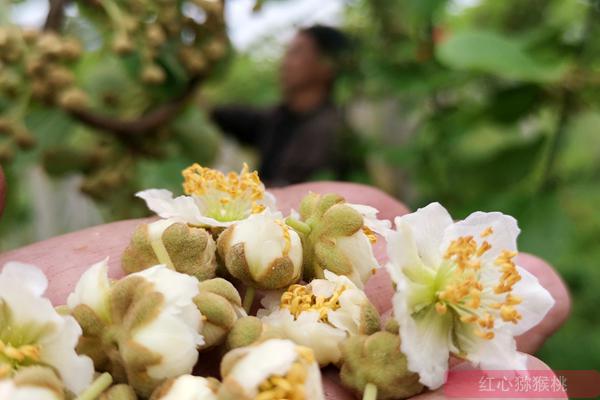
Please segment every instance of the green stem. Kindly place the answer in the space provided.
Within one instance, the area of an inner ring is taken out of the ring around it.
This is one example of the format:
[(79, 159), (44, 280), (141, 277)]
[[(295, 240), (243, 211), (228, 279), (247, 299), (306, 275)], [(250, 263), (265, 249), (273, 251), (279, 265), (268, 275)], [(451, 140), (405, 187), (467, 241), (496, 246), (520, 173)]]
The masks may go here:
[(112, 376), (108, 373), (104, 373), (98, 377), (83, 393), (78, 396), (75, 400), (95, 400), (112, 384), (113, 380)]
[(303, 234), (304, 235), (309, 235), (311, 231), (311, 227), (307, 224), (301, 221), (295, 219), (291, 217), (288, 217), (285, 222), (287, 222), (285, 223), (296, 231)]
[(255, 293), (255, 288), (248, 286), (245, 293), (243, 301), (243, 307), (245, 311), (249, 314), (252, 306), (254, 302)]
[(377, 398), (377, 386), (371, 383), (367, 383), (365, 387), (363, 396), (363, 400), (376, 400)]

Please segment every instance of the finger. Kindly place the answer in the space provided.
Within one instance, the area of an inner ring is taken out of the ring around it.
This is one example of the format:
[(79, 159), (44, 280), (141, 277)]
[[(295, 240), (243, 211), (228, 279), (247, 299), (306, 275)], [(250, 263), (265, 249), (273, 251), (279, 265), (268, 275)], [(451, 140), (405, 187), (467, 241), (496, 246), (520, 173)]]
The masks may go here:
[(555, 303), (543, 320), (533, 328), (517, 338), (517, 346), (519, 350), (528, 353), (534, 353), (542, 346), (544, 342), (564, 324), (569, 315), (571, 307), (571, 299), (567, 287), (557, 272), (548, 264), (543, 260), (535, 256), (521, 252), (517, 258), (517, 264), (527, 270), (535, 276), (543, 287), (547, 289), (554, 299)]
[(138, 219), (117, 222), (98, 226), (56, 237), (11, 251), (0, 254), (0, 266), (9, 261), (18, 261), (35, 265), (41, 268), (48, 278), (49, 284), (46, 295), (55, 305), (64, 304), (68, 295), (74, 288), (82, 273), (91, 265), (109, 256), (109, 277), (114, 278), (122, 277), (123, 273), (120, 266), (121, 256), (135, 229), (139, 224), (150, 221), (147, 219)]
[[(443, 387), (439, 389), (431, 392), (427, 392), (410, 399), (415, 400), (431, 400), (452, 399), (456, 399), (460, 397), (449, 397), (445, 395)], [(530, 371), (550, 371), (551, 369), (543, 362), (537, 358), (526, 353), (527, 359), (527, 369)], [(451, 368), (451, 371), (467, 371), (477, 369), (465, 361), (460, 363), (456, 364)], [(555, 398), (569, 398), (565, 395), (561, 395), (557, 394), (552, 396)], [(481, 396), (487, 399), (492, 399), (491, 397)], [(529, 394), (533, 397), (534, 393)], [(483, 396), (486, 393), (482, 393)]]

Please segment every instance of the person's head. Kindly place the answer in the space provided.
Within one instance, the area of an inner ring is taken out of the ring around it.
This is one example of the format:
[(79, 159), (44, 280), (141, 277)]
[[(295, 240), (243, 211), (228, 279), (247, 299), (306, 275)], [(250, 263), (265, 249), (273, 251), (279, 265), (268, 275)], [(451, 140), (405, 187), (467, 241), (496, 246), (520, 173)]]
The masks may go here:
[(299, 30), (287, 48), (281, 67), (281, 83), (284, 94), (289, 95), (308, 87), (323, 87), (326, 91), (330, 90), (335, 79), (339, 64), (341, 58), (349, 46), (349, 42), (346, 36), (339, 30), (328, 26), (316, 25), (311, 27)]

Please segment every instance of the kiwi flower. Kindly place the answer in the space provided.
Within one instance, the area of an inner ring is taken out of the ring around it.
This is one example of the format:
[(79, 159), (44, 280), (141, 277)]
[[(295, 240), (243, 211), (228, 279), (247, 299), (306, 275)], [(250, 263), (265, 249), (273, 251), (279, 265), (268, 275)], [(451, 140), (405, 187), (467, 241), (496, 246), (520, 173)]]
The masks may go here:
[(110, 372), (117, 382), (130, 384), (141, 396), (146, 397), (164, 380), (191, 372), (198, 358), (197, 348), (205, 343), (202, 334), (202, 316), (193, 300), (199, 293), (198, 281), (194, 277), (176, 272), (163, 265), (159, 265), (127, 276), (113, 283), (109, 282), (107, 275), (107, 259), (90, 267), (82, 276), (73, 293), (68, 297), (67, 304), (71, 313), (82, 325), (84, 332), (77, 350), (92, 357), (97, 370)]
[(38, 366), (26, 367), (21, 369), (9, 379), (0, 379), (0, 399), (5, 400), (65, 400), (66, 398), (64, 391), (63, 384), (51, 368)]
[(220, 383), (215, 379), (189, 375), (183, 375), (167, 381), (157, 388), (150, 398), (150, 400), (217, 400), (217, 391)]
[(139, 192), (135, 195), (144, 200), (149, 208), (162, 218), (167, 219), (173, 219), (177, 222), (182, 222), (192, 225), (204, 227), (227, 227), (254, 214), (259, 214), (264, 212), (275, 211), (275, 199), (273, 195), (267, 192), (256, 171), (250, 172), (246, 163), (240, 173), (230, 172), (226, 175), (219, 171), (194, 164), (182, 171), (184, 179), (183, 187), (186, 195), (173, 198), (172, 192), (164, 189), (150, 189)]
[(220, 256), (229, 272), (248, 286), (263, 289), (276, 289), (286, 287), (300, 279), (302, 272), (302, 244), (299, 235), (282, 221), (271, 215), (255, 215), (228, 228), (218, 237), (217, 248)]
[(271, 339), (261, 343), (235, 349), (226, 354), (221, 363), (221, 373), (223, 381), (219, 391), (219, 400), (260, 400), (279, 399), (302, 400), (324, 400), (320, 370), (311, 350), (305, 347), (299, 346), (288, 340)]
[(387, 236), (389, 261), (387, 267), (396, 286), (393, 302), (394, 315), (400, 327), (401, 349), (407, 357), (409, 370), (419, 373), (421, 383), (433, 389), (443, 385), (448, 366), (449, 354), (453, 354), (485, 369), (525, 370), (527, 365), (525, 356), (517, 352), (514, 337), (520, 335), (539, 323), (554, 304), (554, 300), (533, 275), (517, 265), (515, 259), (517, 253), (516, 240), (520, 231), (514, 218), (497, 212), (487, 213), (475, 212), (462, 221), (454, 223), (447, 211), (437, 202), (415, 212), (395, 219), (396, 229)]
[(37, 365), (51, 367), (55, 370), (67, 389), (77, 395), (91, 384), (94, 371), (91, 358), (76, 354), (75, 347), (83, 331), (73, 317), (59, 315), (48, 299), (41, 297), (47, 288), (48, 282), (42, 271), (31, 265), (14, 262), (8, 262), (0, 273), (0, 378), (10, 378), (24, 368)]
[(258, 311), (258, 315), (265, 326), (265, 336), (289, 339), (298, 344), (312, 349), (320, 365), (324, 366), (330, 363), (338, 364), (341, 357), (340, 345), (348, 336), (373, 333), (380, 329), (379, 315), (362, 290), (358, 289), (350, 279), (345, 276), (339, 276), (329, 271), (324, 270), (325, 279), (315, 279), (306, 285), (293, 284), (282, 295), (280, 292), (268, 294), (261, 302), (265, 308)]

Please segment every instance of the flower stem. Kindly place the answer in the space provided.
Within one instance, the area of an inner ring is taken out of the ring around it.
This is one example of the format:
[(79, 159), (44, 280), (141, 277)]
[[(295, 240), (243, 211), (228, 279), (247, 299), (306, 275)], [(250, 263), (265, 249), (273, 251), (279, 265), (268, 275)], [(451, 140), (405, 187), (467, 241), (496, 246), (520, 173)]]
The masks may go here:
[(74, 400), (95, 400), (112, 384), (113, 380), (112, 376), (108, 373), (103, 373), (82, 393)]
[(363, 400), (376, 400), (377, 398), (377, 386), (371, 383), (367, 383), (365, 387), (363, 396)]
[(250, 311), (254, 302), (255, 293), (255, 288), (248, 286), (245, 293), (243, 301), (243, 306), (244, 310), (248, 313), (250, 313)]
[(311, 231), (311, 227), (307, 224), (301, 221), (295, 219), (291, 217), (288, 217), (285, 221), (287, 225), (291, 227), (298, 232), (303, 234), (304, 235), (309, 235)]

